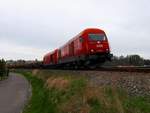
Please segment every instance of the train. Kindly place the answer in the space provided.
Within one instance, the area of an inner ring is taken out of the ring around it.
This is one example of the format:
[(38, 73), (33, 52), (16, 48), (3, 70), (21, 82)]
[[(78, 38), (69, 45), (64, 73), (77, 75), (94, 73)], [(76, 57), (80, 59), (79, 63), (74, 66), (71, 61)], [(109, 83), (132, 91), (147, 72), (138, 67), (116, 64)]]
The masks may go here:
[(112, 56), (114, 56), (111, 53), (108, 39), (104, 30), (96, 28), (88, 28), (86, 29), (85, 29), (62, 46), (44, 55), (43, 60), (43, 66), (49, 68), (71, 68), (94, 68), (101, 65), (105, 62), (107, 61), (111, 61)]

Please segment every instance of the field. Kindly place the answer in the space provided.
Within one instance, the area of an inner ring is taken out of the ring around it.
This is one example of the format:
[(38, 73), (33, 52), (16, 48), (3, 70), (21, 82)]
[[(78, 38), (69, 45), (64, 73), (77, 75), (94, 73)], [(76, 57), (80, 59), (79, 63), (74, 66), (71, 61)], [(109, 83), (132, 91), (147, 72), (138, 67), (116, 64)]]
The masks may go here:
[(140, 73), (136, 73), (114, 72), (108, 72), (78, 71), (74, 71), (52, 70), (23, 70), (18, 72), (22, 73), (32, 84), (32, 95), (31, 99), (28, 104), (24, 110), (24, 113), (149, 113), (150, 109), (150, 91), (149, 93), (150, 74)]

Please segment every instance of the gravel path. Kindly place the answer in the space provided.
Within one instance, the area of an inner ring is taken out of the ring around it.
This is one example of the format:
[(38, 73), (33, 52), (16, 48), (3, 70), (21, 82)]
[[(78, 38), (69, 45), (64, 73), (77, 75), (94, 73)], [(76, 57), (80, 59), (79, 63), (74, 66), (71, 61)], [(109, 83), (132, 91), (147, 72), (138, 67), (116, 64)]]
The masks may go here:
[(22, 76), (18, 75), (20, 74), (10, 73), (10, 75), (8, 79), (3, 81), (0, 81), (0, 113), (21, 113), (24, 106), (27, 101), (29, 96), (30, 96), (31, 93), (30, 89), (31, 89), (29, 84), (27, 80)]

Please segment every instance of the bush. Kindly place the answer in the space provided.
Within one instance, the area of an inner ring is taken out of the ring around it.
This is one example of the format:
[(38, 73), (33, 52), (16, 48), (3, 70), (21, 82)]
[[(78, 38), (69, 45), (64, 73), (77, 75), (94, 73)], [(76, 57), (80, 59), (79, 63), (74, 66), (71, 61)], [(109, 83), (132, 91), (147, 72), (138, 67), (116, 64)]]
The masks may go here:
[(4, 76), (8, 76), (8, 70), (6, 66), (6, 63), (3, 58), (1, 61), (0, 59), (0, 81)]

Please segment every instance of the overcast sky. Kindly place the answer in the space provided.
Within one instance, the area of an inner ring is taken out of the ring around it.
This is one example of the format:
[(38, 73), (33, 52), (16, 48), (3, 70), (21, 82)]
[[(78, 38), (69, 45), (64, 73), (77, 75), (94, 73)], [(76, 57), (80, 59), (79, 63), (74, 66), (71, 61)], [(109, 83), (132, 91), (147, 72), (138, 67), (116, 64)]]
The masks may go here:
[(11, 59), (25, 59), (27, 60), (36, 58), (41, 60), (44, 54), (62, 45), (67, 41), (76, 35), (85, 28), (94, 27), (103, 29), (106, 33), (110, 43), (112, 54), (117, 55), (138, 54), (146, 58), (150, 58), (150, 12), (150, 1), (148, 0), (0, 0), (0, 58)]

